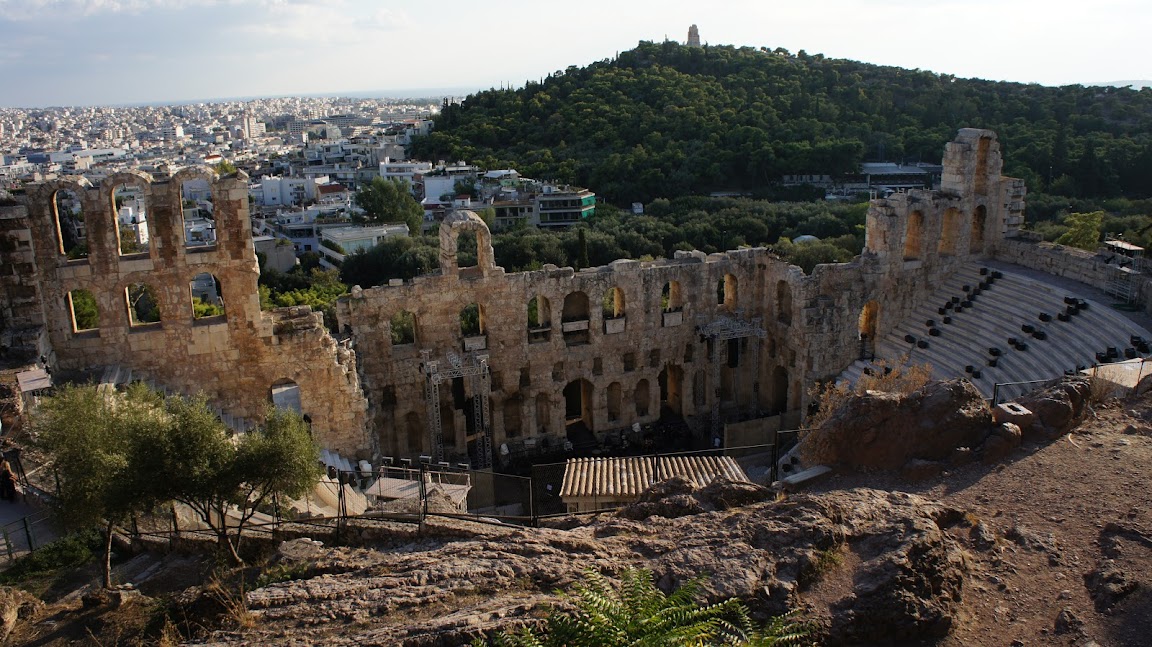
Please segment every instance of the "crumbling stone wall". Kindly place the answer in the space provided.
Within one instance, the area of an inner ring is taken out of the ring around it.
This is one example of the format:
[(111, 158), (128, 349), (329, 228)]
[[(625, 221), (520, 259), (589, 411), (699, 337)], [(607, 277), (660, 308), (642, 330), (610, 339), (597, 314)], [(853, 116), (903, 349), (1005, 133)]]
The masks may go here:
[[(366, 290), (358, 290), (337, 305), (339, 321), (350, 328), (383, 451), (401, 455), (430, 452), (420, 351), (427, 349), (436, 360), (473, 350), (487, 354), (492, 373), (491, 415), (495, 445), (526, 438), (564, 442), (566, 410), (569, 404), (595, 434), (657, 419), (664, 405), (690, 418), (710, 413), (713, 398), (722, 396), (732, 407), (749, 404), (772, 362), (797, 355), (776, 323), (765, 322), (774, 354), (764, 353), (760, 367), (751, 366), (751, 340), (739, 343), (732, 361), (721, 370), (723, 386), (715, 384), (709, 368), (710, 342), (702, 341), (695, 325), (725, 315), (747, 318), (772, 307), (757, 265), (765, 256), (764, 250), (742, 250), (713, 255), (683, 254), (678, 259), (650, 262), (623, 260), (583, 271), (549, 266), (539, 271), (507, 274), (493, 263), (487, 226), (471, 212), (457, 212), (441, 226), (441, 272)], [(467, 399), (474, 396), (466, 379), (454, 395), (451, 383), (440, 386), (446, 446), (464, 454), (468, 441)], [(457, 268), (454, 243), (463, 230), (476, 232), (479, 251), (476, 267)], [(391, 320), (403, 310), (414, 314), (416, 323), (414, 344), (392, 344)], [(480, 307), (483, 329), (480, 335), (466, 336), (461, 327), (460, 311), (473, 302)], [(622, 292), (621, 315), (602, 309), (605, 294), (616, 287)], [(548, 300), (537, 327), (529, 327), (529, 302), (536, 297)], [(674, 283), (682, 304), (662, 303), (664, 287)], [(718, 297), (718, 283), (723, 278), (736, 283), (723, 303)], [(581, 300), (586, 296), (587, 309), (565, 313), (565, 301)], [(787, 402), (773, 402), (771, 393), (760, 393), (763, 406), (791, 409)], [(578, 395), (565, 396), (565, 388), (582, 390)]]
[[(155, 179), (142, 172), (119, 173), (95, 187), (79, 176), (27, 187), (26, 217), (4, 219), (3, 245), (18, 247), (17, 266), (5, 278), (5, 310), (29, 325), (42, 325), (54, 353), (54, 368), (66, 371), (120, 365), (175, 390), (190, 393), (202, 391), (228, 414), (252, 420), (262, 419), (272, 384), (289, 380), (300, 386), (302, 412), (310, 418), (314, 435), (323, 447), (349, 453), (369, 448), (363, 429), (367, 403), (360, 389), (354, 355), (340, 347), (324, 328), (321, 315), (306, 308), (289, 308), (270, 313), (261, 311), (257, 283), (259, 271), (251, 235), (246, 175), (220, 177), (209, 167), (184, 169), (169, 179)], [(211, 186), (216, 234), (215, 245), (186, 249), (181, 207), (183, 181), (200, 178)], [(112, 192), (122, 183), (138, 187), (147, 203), (148, 251), (122, 256)], [(88, 258), (70, 260), (61, 251), (54, 195), (65, 188), (80, 198), (87, 235)], [(225, 312), (222, 316), (194, 319), (190, 284), (194, 276), (205, 272), (217, 277)], [(155, 295), (161, 321), (135, 325), (130, 318), (126, 288), (138, 284), (148, 285)], [(95, 330), (76, 331), (67, 295), (78, 288), (90, 291), (99, 308), (99, 324)], [(26, 303), (35, 288), (39, 312), (33, 312)]]
[[(1022, 223), (1023, 188), (1020, 182), (1000, 177), (1001, 161), (994, 132), (964, 128), (946, 150), (944, 181), (940, 191), (912, 191), (873, 201), (868, 215), (865, 253), (851, 263), (820, 266), (809, 276), (760, 247), (717, 254), (686, 253), (658, 262), (623, 261), (581, 271), (550, 266), (538, 271), (507, 274), (492, 261), (489, 229), (472, 212), (459, 212), (442, 225), (439, 273), (359, 291), (337, 304), (341, 325), (351, 328), (380, 449), (392, 455), (430, 453), (421, 349), (440, 362), (450, 353), (485, 352), (493, 375), (490, 408), (494, 445), (535, 440), (563, 443), (566, 418), (581, 417), (595, 435), (657, 419), (662, 405), (699, 422), (707, 420), (717, 398), (728, 415), (786, 413), (786, 423), (797, 424), (813, 380), (832, 378), (861, 354), (861, 313), (870, 308), (870, 334), (881, 338), (959, 265), (989, 255), (1003, 237)], [(720, 384), (713, 383), (711, 346), (696, 327), (735, 312), (742, 319), (758, 318), (767, 335), (732, 345), (739, 359), (722, 369)], [(441, 416), (446, 449), (464, 456), (476, 434), (469, 421), (470, 384), (440, 385)], [(478, 244), (478, 265), (459, 269), (455, 244), (463, 231), (475, 232)], [(400, 312), (412, 313), (417, 324), (413, 343), (393, 345), (390, 322)], [(485, 328), (480, 336), (466, 337), (460, 326), (460, 311), (470, 303), (479, 304)], [(625, 304), (623, 321), (604, 318), (599, 303), (611, 288), (621, 289)], [(527, 305), (533, 297), (545, 297), (550, 305), (547, 326), (530, 330)], [(587, 317), (565, 321), (564, 299), (579, 292), (588, 296)], [(684, 300), (681, 312), (667, 312), (661, 296), (665, 285), (675, 281)], [(717, 295), (717, 282), (730, 275), (737, 285), (730, 300)]]
[[(594, 436), (657, 419), (664, 405), (703, 427), (717, 401), (725, 418), (780, 413), (783, 428), (798, 425), (813, 381), (832, 378), (861, 355), (861, 335), (882, 338), (959, 265), (1011, 250), (1023, 219), (1024, 183), (1000, 176), (1002, 164), (994, 132), (964, 128), (946, 148), (941, 190), (914, 190), (871, 202), (864, 252), (851, 263), (818, 266), (810, 276), (760, 247), (715, 254), (679, 253), (672, 259), (647, 262), (624, 260), (580, 271), (554, 267), (509, 274), (495, 264), (488, 227), (472, 212), (453, 213), (441, 226), (439, 272), (370, 289), (355, 288), (336, 305), (341, 329), (351, 331), (351, 350), (338, 346), (308, 309), (260, 313), (244, 176), (218, 178), (210, 168), (187, 170), (166, 181), (138, 173), (117, 175), (94, 188), (78, 177), (30, 188), (27, 216), (0, 211), (0, 243), (20, 253), (3, 264), (4, 318), (45, 329), (63, 368), (124, 364), (184, 391), (203, 389), (235, 415), (257, 417), (273, 383), (288, 378), (301, 386), (303, 407), (325, 447), (397, 455), (430, 453), (423, 358), (444, 362), (451, 354), (486, 353), (492, 376), (489, 412), (495, 445), (564, 442), (567, 420), (579, 417)], [(147, 254), (120, 257), (115, 235), (111, 188), (123, 183), (140, 185), (148, 200), (151, 243)], [(180, 209), (181, 182), (194, 176), (210, 181), (216, 213), (218, 244), (202, 251), (184, 249)], [(51, 196), (64, 187), (81, 195), (88, 224), (90, 255), (85, 261), (69, 261), (59, 251)], [(464, 457), (477, 434), (470, 422), (471, 383), (464, 379), (440, 385), (442, 427), (447, 453)], [(697, 329), (724, 316), (758, 321), (766, 335), (733, 342), (717, 379), (713, 369), (718, 348)], [(205, 270), (220, 278), (227, 314), (222, 319), (192, 320), (188, 281)], [(123, 297), (126, 285), (148, 282), (160, 292), (161, 324), (132, 326)], [(102, 315), (98, 332), (74, 332), (65, 295), (76, 287), (94, 292)], [(466, 231), (477, 238), (477, 265), (460, 268), (456, 245)], [(414, 335), (393, 340), (393, 323), (402, 312), (414, 319)], [(475, 303), (477, 334), (462, 329), (461, 310)], [(541, 298), (539, 324), (530, 327), (528, 303)], [(600, 305), (614, 288), (608, 311)]]

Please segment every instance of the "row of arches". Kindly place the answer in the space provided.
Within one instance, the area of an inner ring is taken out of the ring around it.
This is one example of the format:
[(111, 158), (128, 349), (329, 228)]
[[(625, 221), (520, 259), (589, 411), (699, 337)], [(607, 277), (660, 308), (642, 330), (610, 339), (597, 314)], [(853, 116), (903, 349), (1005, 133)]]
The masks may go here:
[[(591, 319), (591, 301), (583, 290), (567, 293), (562, 304), (560, 320), (566, 340), (572, 342), (586, 342), (588, 330), (586, 323)], [(546, 296), (538, 295), (529, 299), (526, 308), (527, 330), (530, 342), (550, 340), (552, 321), (552, 303)], [(601, 317), (605, 324), (605, 332), (618, 332), (623, 329), (613, 329), (610, 322), (625, 319), (627, 312), (625, 292), (620, 287), (611, 287), (605, 292), (601, 301)], [(391, 341), (393, 345), (415, 344), (419, 338), (416, 314), (402, 309), (391, 316), (390, 321)], [(461, 309), (459, 315), (459, 335), (468, 338), (487, 334), (484, 307), (477, 303), (470, 303)], [(668, 314), (682, 311), (684, 302), (679, 281), (669, 281), (663, 285), (661, 297), (661, 312)], [(739, 282), (732, 274), (721, 277), (717, 285), (717, 305), (734, 312)], [(788, 281), (781, 280), (777, 284), (775, 304), (778, 322), (791, 324), (792, 296)]]
[[(54, 230), (56, 252), (70, 261), (85, 261), (98, 245), (92, 244), (111, 235), (111, 247), (119, 258), (146, 257), (161, 234), (150, 205), (152, 195), (149, 180), (132, 174), (121, 174), (110, 179), (95, 205), (83, 199), (88, 194), (83, 184), (72, 182), (62, 183), (52, 190), (48, 202)], [(180, 213), (180, 236), (177, 242), (187, 250), (212, 249), (216, 242), (216, 221), (213, 191), (214, 175), (205, 170), (199, 171), (190, 169), (173, 179), (180, 186), (178, 204), (173, 200), (173, 210)], [(100, 231), (93, 210), (103, 208), (111, 215), (111, 232)], [(98, 206), (106, 200), (106, 206)]]
[[(126, 319), (130, 328), (148, 327), (162, 322), (161, 295), (151, 283), (133, 283), (123, 287), (123, 303)], [(193, 277), (189, 284), (188, 298), (189, 312), (193, 321), (224, 316), (226, 312), (220, 280), (210, 273), (201, 273)], [(100, 330), (103, 316), (95, 296), (89, 289), (79, 288), (66, 293), (66, 305), (70, 318), (72, 333), (82, 333)]]
[[(937, 253), (942, 256), (957, 255), (963, 223), (960, 210), (953, 206), (944, 211), (937, 246)], [(903, 258), (908, 261), (920, 259), (924, 251), (924, 239), (926, 235), (925, 217), (922, 211), (913, 211), (908, 217), (904, 240)], [(985, 230), (987, 222), (987, 212), (984, 205), (979, 205), (973, 212), (969, 222), (969, 254), (978, 254), (983, 252), (985, 239)]]
[[(643, 375), (633, 382), (618, 379), (605, 383), (581, 377), (569, 380), (560, 388), (528, 394), (518, 390), (504, 397), (497, 395), (491, 399), (495, 442), (533, 438), (570, 439), (627, 428), (634, 422), (655, 418), (664, 410), (679, 415), (706, 415), (715, 398), (725, 407), (737, 403), (739, 385), (735, 369), (724, 367), (717, 375), (718, 382), (714, 383), (710, 371), (704, 366), (691, 371), (676, 362), (665, 362), (658, 375)], [(471, 407), (476, 406), (476, 398), (469, 394), (462, 378), (441, 384), (441, 431), (445, 440), (467, 438), (470, 452), (473, 435)], [(399, 413), (393, 409), (388, 415), (394, 422), (395, 435), (380, 440), (392, 451), (415, 453), (427, 451), (431, 442), (423, 410)], [(798, 406), (788, 370), (785, 366), (775, 366), (766, 372), (766, 410), (771, 414), (781, 414)], [(386, 396), (384, 400), (394, 407), (397, 400)]]

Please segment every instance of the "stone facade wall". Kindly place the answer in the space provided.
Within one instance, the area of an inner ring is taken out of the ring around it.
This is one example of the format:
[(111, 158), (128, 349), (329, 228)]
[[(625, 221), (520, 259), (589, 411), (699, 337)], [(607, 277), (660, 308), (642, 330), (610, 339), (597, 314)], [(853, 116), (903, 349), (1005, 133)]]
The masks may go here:
[[(1022, 234), (1000, 242), (994, 254), (997, 259), (1077, 281), (1102, 290), (1106, 289), (1112, 272), (1116, 270), (1116, 265), (1103, 262), (1106, 257), (1098, 253), (1041, 241), (1038, 236)], [(1131, 275), (1130, 279), (1135, 285), (1136, 302), (1143, 304), (1146, 313), (1152, 314), (1152, 278), (1145, 275)]]
[[(1023, 222), (1023, 183), (999, 176), (1002, 164), (994, 132), (964, 128), (945, 150), (942, 190), (900, 193), (870, 204), (864, 253), (850, 263), (818, 266), (809, 276), (760, 247), (716, 254), (678, 253), (674, 259), (645, 262), (624, 260), (580, 271), (554, 267), (509, 274), (495, 264), (488, 227), (470, 211), (453, 213), (440, 228), (440, 269), (437, 273), (370, 289), (356, 287), (336, 304), (340, 327), (352, 333), (350, 350), (338, 346), (308, 309), (261, 313), (243, 178), (217, 178), (210, 169), (188, 170), (165, 182), (140, 174), (118, 174), (94, 189), (77, 177), (30, 188), (27, 212), (0, 217), (0, 243), (18, 252), (3, 264), (4, 318), (45, 327), (62, 367), (124, 364), (185, 391), (204, 390), (233, 414), (258, 417), (274, 382), (289, 378), (301, 386), (303, 407), (326, 448), (401, 456), (431, 453), (423, 354), (447, 367), (450, 355), (485, 354), (491, 371), (490, 419), (495, 449), (506, 443), (563, 443), (568, 419), (579, 417), (595, 436), (658, 419), (664, 405), (704, 429), (717, 402), (724, 419), (780, 414), (793, 423), (808, 404), (807, 390), (815, 381), (833, 378), (861, 355), (861, 335), (882, 338), (961, 264), (1018, 249), (1010, 240)], [(120, 257), (113, 224), (112, 186), (135, 183), (147, 194), (152, 242), (148, 254)], [(199, 176), (211, 182), (218, 230), (218, 244), (207, 250), (184, 250), (180, 208), (181, 180)], [(439, 385), (440, 410), (446, 454), (464, 458), (477, 434), (470, 421), (471, 382), (462, 378)], [(87, 261), (69, 261), (60, 253), (52, 207), (55, 190), (70, 188), (83, 198), (91, 251)], [(188, 281), (205, 270), (220, 278), (227, 313), (224, 318), (193, 320)], [(765, 335), (723, 343), (728, 360), (715, 370), (718, 347), (697, 328), (724, 319), (758, 322)], [(130, 325), (124, 287), (147, 282), (160, 293), (161, 324)], [(91, 289), (101, 308), (99, 331), (74, 332), (65, 295), (73, 288)], [(465, 232), (477, 238), (477, 266), (459, 268), (456, 246)], [(478, 309), (477, 335), (462, 330), (461, 311), (472, 303)], [(404, 312), (415, 321), (413, 338), (392, 332)], [(540, 299), (538, 325), (529, 326), (529, 301)]]
[[(203, 392), (228, 414), (252, 420), (261, 420), (274, 383), (290, 380), (299, 384), (303, 411), (311, 420), (314, 435), (322, 446), (347, 453), (369, 448), (363, 429), (367, 404), (360, 389), (354, 355), (339, 347), (323, 327), (321, 315), (302, 307), (262, 313), (257, 286), (258, 266), (253, 246), (245, 175), (219, 178), (210, 167), (184, 169), (168, 180), (156, 180), (141, 172), (115, 174), (96, 187), (76, 176), (27, 188), (27, 219), (8, 218), (1, 239), (16, 244), (19, 282), (5, 275), (5, 316), (45, 327), (57, 368), (66, 371), (120, 365), (180, 392)], [(181, 207), (183, 181), (200, 178), (210, 184), (216, 232), (216, 245), (186, 249)], [(113, 201), (114, 188), (124, 184), (138, 187), (146, 202), (150, 241), (146, 252), (122, 256)], [(66, 188), (80, 198), (87, 234), (88, 258), (71, 260), (62, 253), (54, 196)], [(225, 315), (193, 319), (191, 280), (204, 272), (218, 278)], [(136, 284), (148, 285), (156, 298), (161, 321), (134, 325), (129, 314), (127, 287)], [(97, 329), (76, 331), (68, 295), (79, 288), (92, 292), (100, 311)], [(36, 288), (39, 312), (30, 312), (25, 304)]]
[[(760, 247), (717, 254), (678, 254), (676, 259), (649, 262), (623, 261), (581, 271), (563, 267), (509, 274), (493, 263), (488, 228), (471, 212), (460, 212), (442, 225), (439, 273), (366, 290), (357, 289), (337, 306), (341, 326), (351, 328), (380, 449), (398, 456), (432, 452), (427, 422), (421, 349), (433, 360), (482, 348), (493, 375), (490, 408), (494, 445), (530, 438), (563, 442), (566, 418), (581, 417), (595, 435), (655, 420), (664, 405), (698, 423), (707, 420), (718, 397), (726, 418), (802, 411), (812, 382), (833, 377), (861, 355), (861, 314), (868, 306), (874, 314), (868, 333), (882, 337), (959, 265), (988, 255), (1005, 233), (1020, 226), (1023, 202), (1023, 184), (1000, 176), (999, 147), (992, 132), (965, 128), (946, 150), (944, 186), (941, 191), (911, 191), (873, 202), (868, 215), (866, 250), (852, 263), (820, 266), (809, 276)], [(712, 345), (696, 328), (726, 315), (759, 320), (766, 337), (745, 339), (730, 347), (739, 358), (722, 367), (717, 385), (711, 369)], [(470, 383), (440, 386), (442, 430), (447, 452), (464, 457), (476, 435), (469, 418)], [(474, 232), (478, 241), (478, 266), (458, 268), (456, 242), (463, 231)], [(413, 314), (417, 328), (412, 342), (393, 346), (390, 321), (402, 312)], [(479, 304), (485, 328), (479, 337), (467, 337), (461, 329), (460, 312), (469, 303)], [(606, 291), (620, 288), (625, 301), (622, 320), (607, 319), (600, 308)], [(528, 303), (535, 297), (545, 297), (550, 305), (546, 328), (529, 329)], [(588, 315), (574, 321), (564, 317), (565, 301), (578, 294), (587, 295)], [(683, 299), (682, 310), (666, 312), (663, 286), (675, 282)], [(727, 275), (737, 286), (727, 297), (718, 294), (717, 283)]]

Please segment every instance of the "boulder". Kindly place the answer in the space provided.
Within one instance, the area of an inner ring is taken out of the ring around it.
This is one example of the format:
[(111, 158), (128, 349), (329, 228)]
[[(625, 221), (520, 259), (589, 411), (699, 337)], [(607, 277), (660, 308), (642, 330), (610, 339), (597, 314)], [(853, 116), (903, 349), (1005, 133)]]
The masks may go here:
[(1096, 569), (1084, 575), (1085, 584), (1093, 600), (1098, 611), (1104, 612), (1110, 609), (1119, 601), (1137, 589), (1140, 584), (1130, 574), (1119, 567), (1114, 561), (1109, 559), (1101, 562)]
[(676, 518), (747, 505), (767, 500), (774, 495), (765, 487), (746, 482), (734, 481), (725, 477), (716, 478), (703, 488), (698, 488), (686, 477), (678, 475), (671, 478), (655, 483), (646, 490), (635, 503), (626, 506), (619, 511), (619, 516), (630, 519), (640, 520), (655, 516), (667, 518)]
[(736, 481), (722, 476), (716, 478), (698, 492), (697, 496), (704, 504), (716, 510), (725, 510), (736, 507), (741, 507), (769, 500), (774, 494), (768, 489), (759, 485), (743, 481)]
[(801, 441), (798, 452), (806, 464), (844, 464), (852, 467), (897, 470), (913, 460), (940, 461), (950, 459), (957, 447), (978, 447), (993, 428), (991, 412), (979, 391), (966, 379), (930, 383), (915, 393), (904, 394), (870, 391), (847, 400), (821, 427), (806, 434)]
[(1084, 410), (1091, 393), (1090, 380), (1082, 377), (1068, 377), (1058, 384), (1042, 391), (1019, 398), (1017, 402), (1034, 414), (1035, 421), (1031, 427), (1023, 430), (1027, 439), (1034, 436), (1049, 437), (1068, 432), (1078, 421)]
[(1006, 457), (1015, 449), (1020, 446), (1022, 439), (1022, 431), (1019, 426), (1011, 422), (1004, 422), (999, 425), (987, 437), (981, 447), (981, 459), (984, 464), (993, 464), (999, 462)]

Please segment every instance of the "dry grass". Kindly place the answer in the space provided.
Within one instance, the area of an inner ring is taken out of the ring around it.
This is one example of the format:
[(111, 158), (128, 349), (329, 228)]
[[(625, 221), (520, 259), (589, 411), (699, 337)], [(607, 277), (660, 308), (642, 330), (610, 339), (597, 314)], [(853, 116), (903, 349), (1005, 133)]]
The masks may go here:
[(806, 426), (813, 429), (821, 427), (831, 416), (837, 410), (853, 397), (861, 395), (867, 391), (876, 391), (888, 393), (910, 394), (920, 389), (932, 380), (932, 370), (930, 364), (907, 365), (907, 355), (896, 361), (878, 360), (872, 364), (871, 374), (863, 374), (854, 385), (840, 384), (829, 382), (813, 386), (808, 393), (819, 405), (817, 411), (809, 417)]
[(257, 617), (249, 610), (242, 580), (236, 589), (219, 577), (214, 577), (204, 588), (205, 592), (218, 604), (223, 612), (223, 621), (238, 630), (246, 630), (255, 627)]

